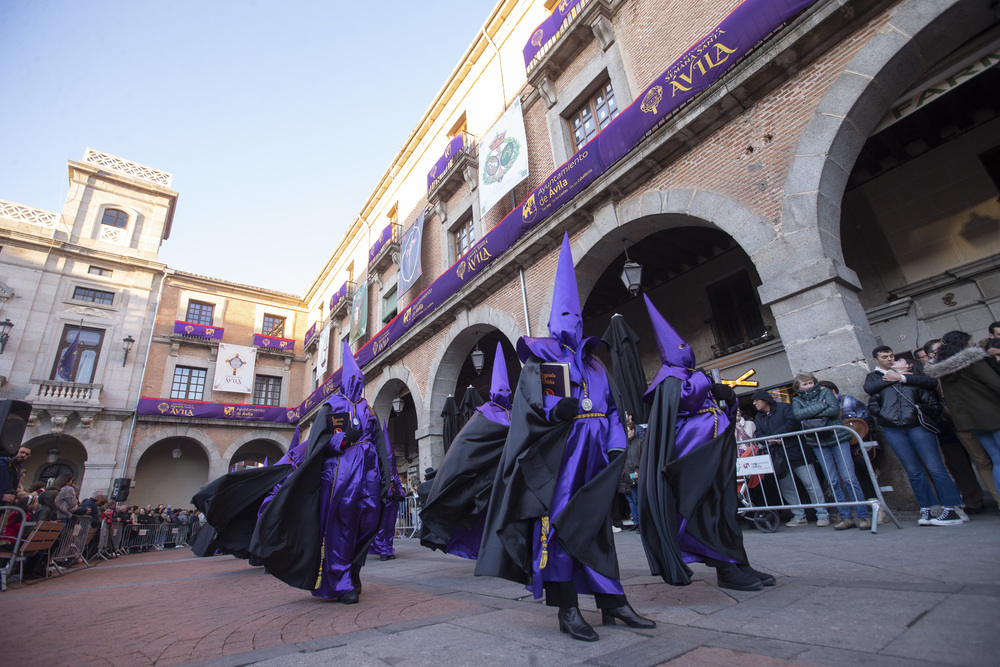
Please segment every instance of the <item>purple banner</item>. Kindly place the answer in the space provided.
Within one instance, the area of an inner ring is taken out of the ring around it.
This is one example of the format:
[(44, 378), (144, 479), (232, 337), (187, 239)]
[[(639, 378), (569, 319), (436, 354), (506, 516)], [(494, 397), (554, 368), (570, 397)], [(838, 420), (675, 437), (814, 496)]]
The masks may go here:
[(254, 338), (253, 345), (257, 347), (293, 351), (294, 349), (294, 340), (270, 336), (266, 336), (262, 334), (254, 334)]
[(385, 246), (387, 244), (391, 241), (394, 236), (394, 227), (397, 226), (393, 223), (389, 223), (369, 249), (368, 258), (369, 265), (371, 264)]
[[(677, 60), (589, 143), (552, 174), (494, 228), (479, 241), (457, 262), (436, 279), (387, 325), (355, 353), (356, 362), (363, 368), (414, 325), (455, 294), (535, 226), (551, 216), (639, 143), (646, 134), (662, 120), (715, 82), (768, 35), (817, 0), (746, 0), (714, 29)], [(337, 369), (323, 385), (312, 393), (298, 408), (304, 416), (339, 385), (341, 369)]]
[(175, 321), (174, 333), (178, 334), (202, 337), (221, 341), (223, 337), (224, 328), (201, 325), (182, 321)]
[(304, 338), (304, 345), (308, 345), (309, 341), (312, 339), (316, 332), (319, 323), (317, 322), (312, 325), (307, 331)]
[(329, 309), (332, 313), (336, 308), (346, 296), (348, 284), (345, 282), (331, 297), (329, 305)]
[(229, 404), (146, 397), (141, 397), (138, 403), (137, 414), (145, 415), (173, 416), (191, 418), (202, 418), (281, 423), (294, 423), (300, 419), (300, 413), (295, 408), (279, 407), (271, 407), (241, 404)]
[(562, 0), (553, 11), (551, 15), (536, 28), (523, 50), (526, 71), (530, 72), (547, 51), (554, 41), (558, 39), (589, 2), (589, 0)]
[(462, 150), (464, 146), (465, 133), (460, 133), (450, 140), (443, 155), (437, 161), (428, 173), (427, 178), (427, 188), (429, 189), (435, 180), (445, 172), (449, 167), (455, 154)]

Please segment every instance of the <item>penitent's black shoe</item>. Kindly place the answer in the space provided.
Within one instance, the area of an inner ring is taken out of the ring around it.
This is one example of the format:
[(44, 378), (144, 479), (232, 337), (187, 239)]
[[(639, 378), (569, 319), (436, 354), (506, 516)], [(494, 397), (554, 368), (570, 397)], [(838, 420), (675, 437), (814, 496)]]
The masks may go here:
[(389, 560), (389, 556), (384, 554), (381, 554), (379, 558), (380, 561), (385, 561)]
[(559, 628), (562, 633), (567, 633), (573, 638), (578, 640), (591, 642), (599, 640), (599, 637), (592, 627), (584, 620), (578, 607), (560, 608), (558, 614), (559, 624)]
[(753, 568), (748, 564), (738, 564), (737, 567), (741, 572), (745, 573), (757, 578), (761, 583), (762, 585), (766, 587), (775, 585), (776, 581), (775, 577), (769, 574), (758, 571)]
[(717, 573), (717, 584), (719, 588), (746, 591), (757, 591), (763, 589), (763, 583), (756, 577), (742, 571), (734, 564), (724, 564), (716, 567)]
[(604, 626), (615, 625), (616, 619), (621, 621), (632, 628), (649, 629), (656, 627), (656, 623), (649, 619), (642, 617), (628, 604), (623, 606), (614, 608), (602, 609), (602, 622)]
[(352, 590), (340, 596), (339, 601), (344, 604), (354, 604), (359, 602), (359, 592), (356, 590)]

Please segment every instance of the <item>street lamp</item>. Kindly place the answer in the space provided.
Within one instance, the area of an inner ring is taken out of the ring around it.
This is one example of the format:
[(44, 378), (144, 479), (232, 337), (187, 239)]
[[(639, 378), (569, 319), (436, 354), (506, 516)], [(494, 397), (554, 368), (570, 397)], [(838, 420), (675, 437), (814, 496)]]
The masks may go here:
[(47, 462), (51, 464), (56, 463), (61, 452), (58, 448), (53, 447), (52, 449), (48, 450), (47, 455)]
[(474, 368), (477, 374), (481, 374), (484, 367), (485, 355), (483, 351), (479, 349), (478, 341), (475, 348), (470, 354)]
[(123, 361), (123, 367), (125, 367), (129, 351), (131, 350), (135, 342), (136, 341), (129, 335), (123, 339), (124, 356)]
[(180, 447), (176, 447), (176, 448), (172, 450), (172, 456), (174, 459), (178, 459), (182, 456), (182, 451)]
[(622, 281), (632, 296), (636, 296), (641, 288), (642, 266), (638, 263), (630, 259), (626, 250), (626, 261), (623, 267), (621, 278)]
[(14, 325), (7, 317), (0, 324), (0, 353), (1, 355), (9, 339), (9, 334)]
[(403, 399), (399, 396), (398, 396), (392, 400), (392, 407), (393, 411), (397, 414), (401, 413), (404, 407), (404, 403)]

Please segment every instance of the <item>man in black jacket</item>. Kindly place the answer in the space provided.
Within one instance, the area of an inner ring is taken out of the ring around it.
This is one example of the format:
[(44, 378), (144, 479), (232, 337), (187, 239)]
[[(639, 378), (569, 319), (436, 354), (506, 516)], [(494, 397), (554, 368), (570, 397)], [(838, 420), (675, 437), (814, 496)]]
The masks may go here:
[[(813, 504), (824, 503), (823, 492), (813, 465), (816, 459), (812, 447), (803, 447), (797, 437), (787, 437), (782, 439), (769, 440), (773, 457), (774, 451), (783, 449), (790, 469), (803, 484)], [(795, 418), (791, 405), (775, 400), (768, 391), (758, 390), (751, 396), (757, 413), (753, 420), (757, 427), (756, 437), (793, 432), (802, 429), (800, 422)], [(801, 504), (794, 477), (786, 471), (784, 475), (778, 477), (778, 485), (784, 501), (790, 504)], [(792, 508), (793, 517), (785, 526), (798, 527), (809, 525), (804, 509)], [(821, 507), (816, 509), (818, 527), (825, 527), (831, 525), (827, 508)]]
[[(864, 389), (869, 396), (869, 413), (883, 429), (887, 441), (906, 471), (913, 491), (921, 507), (920, 525), (949, 526), (962, 524), (962, 520), (954, 508), (962, 504), (962, 499), (942, 460), (936, 435), (922, 425), (941, 414), (941, 407), (934, 392), (938, 381), (926, 375), (902, 372), (894, 367), (895, 357), (889, 346), (878, 346), (871, 352), (877, 368), (866, 377)], [(939, 505), (943, 508), (940, 515), (932, 518), (932, 508)]]

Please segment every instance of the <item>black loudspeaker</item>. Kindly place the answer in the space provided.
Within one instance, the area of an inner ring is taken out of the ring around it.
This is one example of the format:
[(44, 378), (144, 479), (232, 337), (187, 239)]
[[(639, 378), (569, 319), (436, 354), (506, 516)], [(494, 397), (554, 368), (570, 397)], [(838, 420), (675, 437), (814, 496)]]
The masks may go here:
[(131, 478), (115, 478), (113, 484), (110, 499), (116, 501), (126, 501), (128, 498), (131, 482)]
[(20, 447), (32, 408), (31, 404), (23, 401), (7, 399), (0, 401), (0, 437), (0, 449), (8, 456), (14, 456)]

